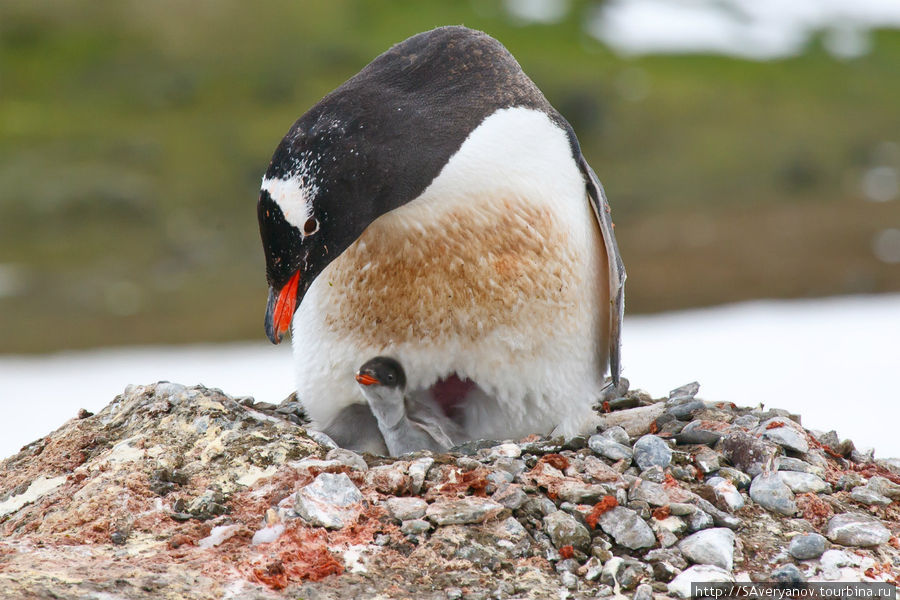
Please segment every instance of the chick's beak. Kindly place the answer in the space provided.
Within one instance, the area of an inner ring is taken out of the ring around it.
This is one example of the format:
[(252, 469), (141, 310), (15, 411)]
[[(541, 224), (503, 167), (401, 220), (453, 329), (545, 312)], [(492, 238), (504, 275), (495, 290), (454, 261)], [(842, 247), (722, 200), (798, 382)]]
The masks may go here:
[(285, 333), (290, 327), (297, 304), (297, 294), (300, 277), (299, 269), (278, 292), (270, 286), (269, 291), (265, 321), (266, 335), (273, 344), (279, 344)]
[(378, 379), (368, 374), (362, 373), (357, 373), (355, 377), (357, 382), (362, 385), (371, 385), (379, 383)]

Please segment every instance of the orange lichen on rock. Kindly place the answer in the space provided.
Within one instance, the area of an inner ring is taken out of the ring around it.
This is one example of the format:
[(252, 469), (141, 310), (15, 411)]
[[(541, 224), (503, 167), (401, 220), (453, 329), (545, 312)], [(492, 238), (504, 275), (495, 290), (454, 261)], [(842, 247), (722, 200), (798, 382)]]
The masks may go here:
[(571, 545), (566, 545), (559, 548), (559, 552), (560, 556), (564, 559), (569, 559), (574, 557), (574, 547)]
[(330, 552), (328, 536), (321, 530), (295, 526), (287, 529), (277, 542), (278, 550), (261, 565), (252, 565), (248, 570), (248, 579), (260, 583), (277, 590), (285, 588), (289, 583), (306, 580), (317, 581), (330, 575), (343, 573), (343, 564)]
[(565, 471), (569, 465), (569, 459), (559, 454), (548, 454), (541, 457), (535, 467), (536, 470), (540, 464), (546, 463), (560, 471)]
[(834, 514), (832, 507), (826, 502), (813, 493), (809, 492), (800, 494), (795, 497), (795, 501), (802, 514), (803, 518), (810, 522), (816, 529), (821, 529)]
[(599, 518), (601, 515), (618, 506), (618, 502), (614, 496), (608, 495), (594, 505), (590, 513), (585, 518), (585, 520), (592, 529), (595, 529)]
[(773, 421), (766, 426), (766, 430), (769, 430), (784, 427), (785, 423), (781, 421)]
[(669, 505), (665, 505), (657, 508), (652, 511), (652, 515), (655, 519), (660, 521), (664, 520), (670, 516), (671, 510)]

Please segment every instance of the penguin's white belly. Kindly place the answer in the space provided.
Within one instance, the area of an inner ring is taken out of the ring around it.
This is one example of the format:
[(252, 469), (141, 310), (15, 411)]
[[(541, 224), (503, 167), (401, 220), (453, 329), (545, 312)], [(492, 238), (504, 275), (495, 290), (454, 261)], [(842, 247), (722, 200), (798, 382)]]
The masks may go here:
[(603, 242), (585, 191), (585, 182), (571, 155), (565, 134), (542, 113), (524, 109), (502, 109), (487, 119), (470, 136), (420, 198), (379, 218), (315, 279), (294, 317), (293, 337), (298, 393), (313, 420), (326, 429), (342, 408), (363, 401), (353, 375), (364, 362), (378, 355), (394, 356), (406, 370), (409, 390), (423, 389), (452, 374), (474, 381), (480, 388), (463, 407), (463, 426), (468, 437), (504, 438), (547, 432), (560, 425), (563, 433), (573, 433), (590, 414), (590, 405), (599, 396), (606, 366), (609, 325), (608, 266)]

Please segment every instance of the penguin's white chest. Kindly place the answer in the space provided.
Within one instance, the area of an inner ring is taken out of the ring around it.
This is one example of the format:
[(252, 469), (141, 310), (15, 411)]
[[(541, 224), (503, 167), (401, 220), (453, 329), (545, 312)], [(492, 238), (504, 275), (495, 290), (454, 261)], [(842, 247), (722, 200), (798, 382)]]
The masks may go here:
[(365, 361), (381, 353), (396, 357), (406, 369), (410, 389), (426, 387), (453, 373), (476, 382), (485, 394), (483, 406), (472, 407), (466, 426), (472, 435), (487, 435), (503, 425), (510, 429), (504, 437), (528, 433), (590, 403), (599, 391), (606, 362), (605, 343), (609, 323), (607, 265), (603, 242), (585, 191), (585, 182), (571, 154), (566, 135), (544, 113), (520, 108), (497, 111), (477, 128), (420, 197), (374, 221), (360, 238), (318, 276), (295, 315), (293, 333), (299, 393), (313, 418), (325, 426), (347, 404), (362, 401), (352, 374)]

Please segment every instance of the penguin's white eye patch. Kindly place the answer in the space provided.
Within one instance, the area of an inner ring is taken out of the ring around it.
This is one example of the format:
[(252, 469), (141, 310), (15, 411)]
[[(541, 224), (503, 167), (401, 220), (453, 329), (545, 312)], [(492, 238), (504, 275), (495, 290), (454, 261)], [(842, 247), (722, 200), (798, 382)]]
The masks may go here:
[(310, 217), (304, 222), (302, 230), (305, 237), (316, 233), (319, 229), (319, 221), (313, 217)]

